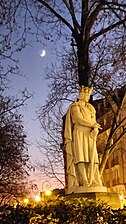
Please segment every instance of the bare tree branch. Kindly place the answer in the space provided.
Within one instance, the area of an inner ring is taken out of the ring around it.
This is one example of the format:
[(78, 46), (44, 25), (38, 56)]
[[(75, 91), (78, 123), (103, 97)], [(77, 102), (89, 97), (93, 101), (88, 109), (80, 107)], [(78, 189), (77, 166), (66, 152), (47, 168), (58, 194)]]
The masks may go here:
[(97, 33), (96, 33), (90, 37), (89, 41), (91, 42), (93, 40), (101, 36), (102, 35), (103, 35), (114, 28), (115, 28), (120, 25), (124, 24), (125, 20), (125, 19), (122, 20), (117, 22), (113, 24), (112, 24), (109, 26), (101, 30)]
[(59, 14), (46, 2), (42, 0), (36, 0), (39, 2), (45, 6), (46, 6), (47, 10), (48, 8), (50, 12), (51, 12), (62, 22), (71, 30), (72, 33), (73, 31), (73, 27), (69, 24), (71, 23), (66, 22), (68, 21), (66, 20)]

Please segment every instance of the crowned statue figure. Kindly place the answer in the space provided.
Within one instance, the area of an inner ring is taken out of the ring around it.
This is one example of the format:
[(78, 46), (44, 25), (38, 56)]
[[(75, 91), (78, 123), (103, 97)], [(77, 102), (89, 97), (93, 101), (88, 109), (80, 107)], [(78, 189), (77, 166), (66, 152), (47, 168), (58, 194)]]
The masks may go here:
[(106, 191), (102, 185), (102, 182), (99, 173), (99, 163), (97, 150), (96, 145), (96, 140), (98, 133), (98, 129), (101, 129), (101, 125), (96, 122), (96, 112), (94, 107), (89, 103), (90, 95), (93, 89), (91, 86), (91, 88), (82, 86), (79, 93), (78, 101), (71, 104), (68, 109), (66, 116), (65, 123), (64, 138), (66, 158), (66, 177), (67, 181), (66, 192), (67, 194), (83, 192), (99, 191), (100, 188), (102, 192)]

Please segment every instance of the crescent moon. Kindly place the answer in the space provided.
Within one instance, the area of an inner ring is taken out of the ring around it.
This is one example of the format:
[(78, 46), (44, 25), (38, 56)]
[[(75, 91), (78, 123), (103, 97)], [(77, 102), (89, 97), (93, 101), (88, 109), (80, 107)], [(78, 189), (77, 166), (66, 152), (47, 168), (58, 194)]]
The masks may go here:
[(40, 52), (39, 52), (41, 57), (44, 57), (46, 53), (46, 51), (44, 50), (40, 50)]

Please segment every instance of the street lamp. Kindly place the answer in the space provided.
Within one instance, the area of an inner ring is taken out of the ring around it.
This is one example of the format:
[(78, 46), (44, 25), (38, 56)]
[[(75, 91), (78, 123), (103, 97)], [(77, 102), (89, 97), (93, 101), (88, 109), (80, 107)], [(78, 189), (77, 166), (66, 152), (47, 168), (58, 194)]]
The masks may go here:
[(39, 196), (35, 196), (35, 200), (36, 202), (40, 202), (41, 201), (41, 197)]
[(29, 200), (28, 198), (24, 198), (24, 200), (23, 200), (25, 204), (28, 204)]
[[(41, 195), (43, 199), (45, 196), (51, 196), (52, 195), (52, 191), (50, 190), (51, 184), (49, 181), (44, 181), (42, 184), (42, 194)], [(43, 186), (44, 188), (44, 184), (46, 184), (46, 189), (44, 192)]]
[(51, 196), (52, 195), (52, 191), (50, 189), (46, 189), (48, 190), (45, 190), (45, 195), (47, 196)]

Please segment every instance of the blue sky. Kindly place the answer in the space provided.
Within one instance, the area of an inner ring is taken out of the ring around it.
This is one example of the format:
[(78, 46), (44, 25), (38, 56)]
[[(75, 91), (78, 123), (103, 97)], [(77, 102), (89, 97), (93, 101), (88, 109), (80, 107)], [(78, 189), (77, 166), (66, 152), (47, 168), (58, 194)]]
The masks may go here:
[[(39, 51), (43, 49), (40, 43), (36, 43), (32, 46), (29, 46), (23, 49), (22, 52), (18, 53), (16, 56), (19, 60), (19, 67), (22, 74), (22, 76), (13, 75), (9, 77), (10, 81), (10, 85), (11, 87), (9, 90), (9, 94), (12, 95), (18, 95), (18, 93), (26, 88), (32, 95), (33, 93), (33, 98), (32, 98), (27, 101), (27, 105), (24, 106), (20, 111), (24, 117), (23, 122), (29, 145), (29, 154), (31, 157), (31, 161), (34, 163), (39, 160), (40, 160), (40, 154), (39, 150), (37, 146), (37, 142), (40, 141), (41, 132), (40, 125), (40, 124), (37, 118), (36, 111), (39, 107), (40, 106), (44, 105), (48, 92), (47, 81), (45, 81), (44, 76), (44, 71), (46, 68), (46, 66), (50, 66), (56, 59), (52, 52), (47, 48), (44, 48), (45, 52), (46, 50), (46, 54), (44, 57), (40, 57)], [(34, 175), (36, 176), (32, 176), (33, 180), (37, 181), (40, 186), (42, 181), (40, 177), (41, 176)]]

